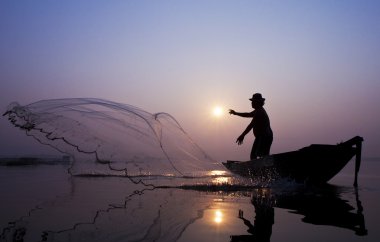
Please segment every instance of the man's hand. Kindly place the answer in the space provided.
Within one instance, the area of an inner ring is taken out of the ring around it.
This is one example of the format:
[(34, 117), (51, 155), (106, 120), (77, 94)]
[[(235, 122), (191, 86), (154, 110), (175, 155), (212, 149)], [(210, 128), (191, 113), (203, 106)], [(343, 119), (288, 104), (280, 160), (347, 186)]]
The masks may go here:
[(237, 138), (236, 142), (239, 146), (240, 145), (242, 144), (244, 139), (244, 135), (241, 135)]
[(234, 110), (230, 109), (229, 108), (229, 113), (233, 115), (237, 114), (236, 113)]

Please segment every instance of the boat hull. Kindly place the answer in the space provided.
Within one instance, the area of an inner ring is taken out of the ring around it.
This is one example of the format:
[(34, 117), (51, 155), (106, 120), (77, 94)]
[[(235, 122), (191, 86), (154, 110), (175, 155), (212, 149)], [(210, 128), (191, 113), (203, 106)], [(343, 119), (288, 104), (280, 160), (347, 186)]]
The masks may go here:
[(236, 161), (229, 161), (223, 163), (226, 168), (235, 173), (245, 177), (255, 177), (262, 176), (266, 174), (276, 174), (277, 176), (290, 178), (298, 182), (319, 183), (325, 183), (328, 181), (341, 171), (346, 164), (356, 155), (357, 157), (357, 168), (360, 164), (361, 143), (363, 140), (361, 137), (357, 136), (347, 141), (336, 145), (326, 145), (314, 144), (296, 151), (289, 152), (270, 155), (256, 160), (242, 162)]

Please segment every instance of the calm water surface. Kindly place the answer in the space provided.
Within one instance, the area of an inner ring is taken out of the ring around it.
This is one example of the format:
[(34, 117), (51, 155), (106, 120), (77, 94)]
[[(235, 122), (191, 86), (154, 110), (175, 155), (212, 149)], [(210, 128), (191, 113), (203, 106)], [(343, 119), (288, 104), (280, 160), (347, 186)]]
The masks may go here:
[(0, 166), (0, 215), (1, 241), (354, 241), (380, 241), (380, 160), (363, 160), (360, 173), (358, 190), (352, 186), (354, 169), (352, 162), (326, 186), (317, 188), (306, 188), (292, 184), (286, 184), (270, 188), (254, 188), (244, 191), (210, 191), (188, 190), (172, 188), (158, 189), (132, 184), (127, 178), (113, 177), (72, 177), (67, 174), (66, 166), (57, 165), (9, 167)]

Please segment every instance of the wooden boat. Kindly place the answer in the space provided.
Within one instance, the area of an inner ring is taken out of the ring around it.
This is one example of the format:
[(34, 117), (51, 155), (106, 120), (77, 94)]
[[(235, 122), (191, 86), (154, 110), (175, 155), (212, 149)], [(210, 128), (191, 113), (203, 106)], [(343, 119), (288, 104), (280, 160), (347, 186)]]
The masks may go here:
[(341, 143), (335, 145), (313, 144), (296, 151), (289, 152), (270, 155), (265, 157), (249, 161), (228, 161), (223, 164), (226, 168), (233, 172), (242, 176), (255, 178), (254, 177), (262, 176), (269, 173), (275, 174), (278, 176), (293, 179), (297, 182), (318, 184), (325, 183), (331, 179), (356, 155), (355, 176), (354, 186), (357, 186), (357, 178), (360, 166), (361, 157), (362, 137), (356, 136), (356, 137)]

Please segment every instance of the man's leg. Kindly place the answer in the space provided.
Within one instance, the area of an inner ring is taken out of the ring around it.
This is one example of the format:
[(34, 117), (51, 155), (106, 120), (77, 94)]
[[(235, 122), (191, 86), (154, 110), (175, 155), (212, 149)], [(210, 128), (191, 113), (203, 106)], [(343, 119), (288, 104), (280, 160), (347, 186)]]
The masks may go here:
[(251, 151), (250, 156), (250, 160), (253, 160), (257, 158), (258, 156), (259, 151), (260, 149), (261, 139), (259, 138), (255, 138)]

